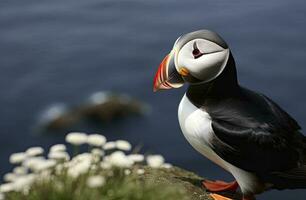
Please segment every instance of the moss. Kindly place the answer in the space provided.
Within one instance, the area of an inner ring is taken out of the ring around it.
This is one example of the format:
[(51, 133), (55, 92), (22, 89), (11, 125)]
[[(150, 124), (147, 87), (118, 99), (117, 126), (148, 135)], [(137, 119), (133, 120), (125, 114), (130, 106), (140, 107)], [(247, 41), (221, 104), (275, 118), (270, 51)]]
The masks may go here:
[(185, 195), (187, 195), (188, 199), (193, 200), (203, 200), (212, 199), (206, 191), (201, 186), (201, 181), (204, 179), (191, 172), (182, 169), (177, 167), (173, 167), (169, 169), (154, 169), (146, 167), (147, 168), (145, 168), (147, 172), (144, 177), (145, 179), (154, 181), (155, 183), (159, 183), (174, 186), (172, 187), (182, 188), (184, 191)]

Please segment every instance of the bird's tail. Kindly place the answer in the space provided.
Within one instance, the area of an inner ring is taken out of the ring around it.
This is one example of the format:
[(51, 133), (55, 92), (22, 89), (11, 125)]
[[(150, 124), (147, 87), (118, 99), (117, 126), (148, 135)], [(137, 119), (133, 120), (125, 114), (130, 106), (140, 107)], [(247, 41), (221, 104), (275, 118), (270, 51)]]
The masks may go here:
[(306, 189), (306, 165), (303, 165), (303, 166), (283, 172), (277, 172), (273, 173), (273, 177), (274, 187), (276, 189)]
[(299, 163), (300, 163), (298, 167), (286, 171), (278, 172), (272, 172), (271, 176), (273, 180), (275, 189), (306, 189), (306, 136), (299, 134), (297, 139), (295, 140), (299, 142), (297, 142), (296, 147), (298, 151), (300, 156)]

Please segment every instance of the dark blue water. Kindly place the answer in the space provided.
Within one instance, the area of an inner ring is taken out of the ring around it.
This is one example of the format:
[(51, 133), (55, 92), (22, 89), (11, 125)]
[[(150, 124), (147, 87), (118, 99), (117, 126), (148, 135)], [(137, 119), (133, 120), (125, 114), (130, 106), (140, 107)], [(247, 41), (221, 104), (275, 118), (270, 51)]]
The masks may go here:
[[(251, 1), (239, 0), (231, 1), (211, 0), (201, 1), (153, 0), (149, 1), (133, 0), (65, 0), (29, 0), (25, 1), (13, 0), (1, 0), (0, 5), (0, 133), (0, 173), (2, 174), (9, 169), (8, 158), (11, 153), (22, 150), (33, 145), (42, 145), (46, 147), (63, 140), (64, 135), (36, 135), (31, 132), (38, 115), (45, 107), (57, 102), (64, 102), (72, 105), (81, 103), (90, 93), (101, 90), (108, 90), (127, 93), (149, 103), (152, 107), (152, 114), (143, 118), (133, 118), (103, 127), (88, 127), (84, 130), (90, 132), (101, 132), (111, 139), (120, 138), (128, 139), (134, 144), (143, 144), (145, 151), (163, 154), (169, 162), (197, 172), (205, 177), (230, 179), (229, 175), (193, 150), (183, 137), (180, 131), (177, 120), (177, 107), (185, 89), (153, 94), (152, 89), (152, 81), (156, 68), (163, 57), (170, 49), (178, 36), (184, 33), (203, 28), (213, 29), (222, 35), (229, 44), (236, 59), (240, 82), (249, 88), (260, 91), (271, 97), (297, 119), (302, 127), (306, 128), (306, 1), (291, 0)], [(259, 199), (290, 199), (301, 200), (306, 198), (306, 190), (272, 192), (259, 196)]]

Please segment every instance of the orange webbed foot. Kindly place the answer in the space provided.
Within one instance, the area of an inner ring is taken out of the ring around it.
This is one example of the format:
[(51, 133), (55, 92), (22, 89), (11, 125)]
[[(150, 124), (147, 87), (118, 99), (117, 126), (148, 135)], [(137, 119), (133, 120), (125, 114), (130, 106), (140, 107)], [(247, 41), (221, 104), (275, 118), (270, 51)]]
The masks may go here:
[(230, 182), (226, 182), (217, 180), (217, 181), (204, 180), (203, 182), (202, 180), (202, 185), (208, 190), (212, 192), (219, 192), (228, 191), (235, 192), (238, 188), (239, 186), (237, 182), (236, 181)]
[(217, 194), (214, 193), (209, 195), (215, 200), (234, 200), (232, 199), (227, 197)]

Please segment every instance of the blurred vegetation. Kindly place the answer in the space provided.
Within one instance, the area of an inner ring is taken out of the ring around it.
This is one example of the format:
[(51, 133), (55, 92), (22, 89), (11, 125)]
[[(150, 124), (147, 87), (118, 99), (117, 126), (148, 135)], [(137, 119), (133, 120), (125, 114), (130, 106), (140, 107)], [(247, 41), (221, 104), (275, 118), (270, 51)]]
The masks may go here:
[(161, 168), (155, 169), (148, 167), (144, 167), (144, 174), (137, 174), (137, 165), (131, 170), (129, 175), (126, 175), (124, 169), (119, 169), (101, 170), (103, 176), (107, 178), (104, 185), (95, 188), (91, 188), (86, 185), (86, 181), (90, 174), (85, 174), (75, 179), (70, 177), (64, 173), (59, 176), (52, 176), (53, 178), (49, 179), (45, 179), (32, 185), (31, 189), (25, 193), (19, 192), (11, 192), (7, 194), (5, 199), (12, 200), (78, 200), (95, 200), (99, 199), (108, 200), (122, 199), (127, 200), (154, 200), (158, 199), (177, 200), (185, 200), (202, 199), (200, 200), (212, 199), (200, 186), (200, 180), (203, 179), (194, 174), (175, 167), (168, 169)]
[[(89, 134), (78, 132), (72, 132), (66, 135), (66, 142), (72, 145), (76, 151), (71, 158), (64, 144), (57, 144), (52, 146), (49, 150), (47, 158), (43, 157), (44, 149), (40, 147), (33, 147), (29, 148), (24, 152), (15, 153), (10, 156), (10, 161), (15, 167), (12, 171), (4, 176), (4, 182), (0, 187), (0, 200), (4, 199), (9, 200), (95, 200), (99, 199), (108, 200), (212, 200), (210, 193), (205, 190), (201, 185), (203, 178), (191, 172), (173, 166), (169, 163), (166, 163), (162, 155), (147, 155), (132, 153), (132, 145), (127, 141), (123, 140), (111, 141), (107, 141), (103, 135), (95, 134)], [(88, 147), (88, 151), (79, 154), (78, 150), (81, 145)], [(236, 198), (236, 194), (221, 194), (232, 198)]]

